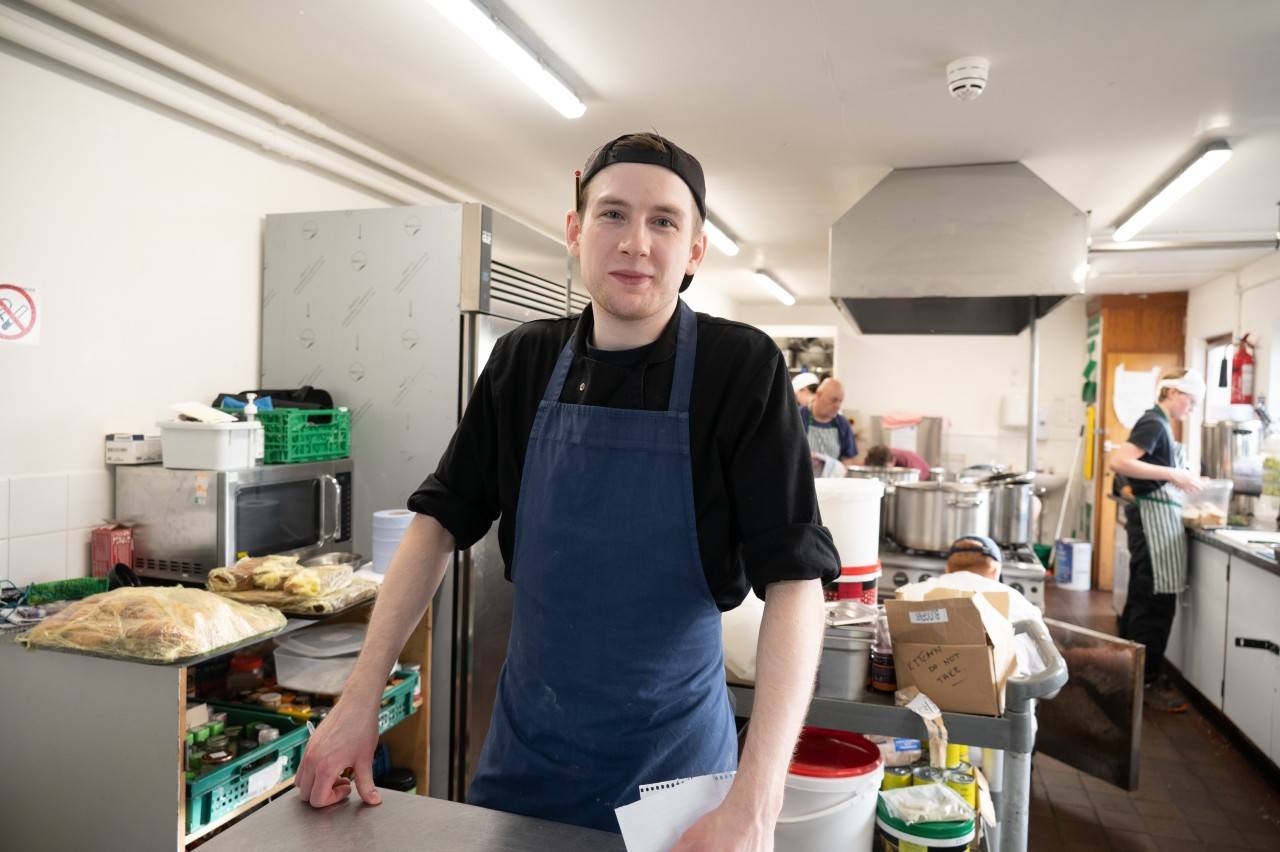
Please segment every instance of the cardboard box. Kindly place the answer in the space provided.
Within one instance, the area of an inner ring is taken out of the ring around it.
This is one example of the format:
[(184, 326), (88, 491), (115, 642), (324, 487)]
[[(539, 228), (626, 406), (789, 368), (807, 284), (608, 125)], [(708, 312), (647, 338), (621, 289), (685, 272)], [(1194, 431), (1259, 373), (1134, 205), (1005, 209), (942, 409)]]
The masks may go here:
[(91, 536), (91, 576), (96, 577), (107, 577), (118, 562), (133, 567), (133, 544), (132, 529), (125, 524), (108, 522), (108, 524), (93, 530)]
[(160, 462), (162, 455), (161, 436), (126, 433), (112, 433), (105, 436), (105, 463), (110, 464), (142, 464)]
[(914, 590), (909, 586), (898, 589), (898, 599), (885, 602), (893, 648), (898, 687), (914, 686), (946, 711), (995, 716), (1003, 713), (1005, 684), (1016, 668), (1012, 626), (1007, 617), (1009, 596), (1005, 593), (978, 593), (949, 589)]

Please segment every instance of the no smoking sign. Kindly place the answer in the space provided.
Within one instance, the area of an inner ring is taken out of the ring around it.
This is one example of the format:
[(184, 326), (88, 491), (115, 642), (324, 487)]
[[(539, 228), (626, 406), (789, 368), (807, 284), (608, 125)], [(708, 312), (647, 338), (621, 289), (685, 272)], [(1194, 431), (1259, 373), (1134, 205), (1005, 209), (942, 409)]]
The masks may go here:
[(40, 329), (35, 290), (7, 283), (0, 283), (0, 343), (33, 344), (38, 342)]

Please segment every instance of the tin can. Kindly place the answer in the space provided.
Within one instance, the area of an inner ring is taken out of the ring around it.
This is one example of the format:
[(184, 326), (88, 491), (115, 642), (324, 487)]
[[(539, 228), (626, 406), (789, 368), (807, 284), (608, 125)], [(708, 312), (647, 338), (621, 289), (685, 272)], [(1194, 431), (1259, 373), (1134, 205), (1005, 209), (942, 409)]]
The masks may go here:
[(907, 766), (902, 766), (898, 767), (885, 767), (881, 790), (889, 790), (913, 785), (913, 771), (911, 767)]
[(229, 738), (222, 734), (219, 734), (209, 737), (205, 744), (206, 750), (212, 752), (226, 749), (229, 743)]
[(948, 770), (944, 777), (946, 785), (957, 792), (972, 807), (976, 809), (977, 805), (977, 787), (975, 777), (972, 773), (967, 773), (956, 770)]
[(928, 766), (918, 767), (913, 770), (913, 785), (922, 785), (936, 783), (944, 783), (944, 770)]
[(268, 726), (265, 726), (258, 729), (257, 738), (259, 744), (263, 744), (275, 741), (279, 738), (279, 730)]
[(960, 763), (969, 761), (969, 749), (967, 745), (960, 744), (948, 743), (947, 747), (946, 764), (947, 768), (957, 768)]

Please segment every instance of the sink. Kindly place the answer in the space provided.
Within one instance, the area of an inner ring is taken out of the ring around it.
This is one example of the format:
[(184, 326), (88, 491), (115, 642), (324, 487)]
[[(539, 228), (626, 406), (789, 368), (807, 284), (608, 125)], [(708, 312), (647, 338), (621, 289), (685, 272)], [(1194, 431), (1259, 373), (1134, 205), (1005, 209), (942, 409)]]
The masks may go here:
[(1237, 546), (1265, 552), (1270, 555), (1274, 546), (1280, 543), (1280, 531), (1247, 530), (1243, 529), (1221, 529), (1216, 531), (1216, 534)]

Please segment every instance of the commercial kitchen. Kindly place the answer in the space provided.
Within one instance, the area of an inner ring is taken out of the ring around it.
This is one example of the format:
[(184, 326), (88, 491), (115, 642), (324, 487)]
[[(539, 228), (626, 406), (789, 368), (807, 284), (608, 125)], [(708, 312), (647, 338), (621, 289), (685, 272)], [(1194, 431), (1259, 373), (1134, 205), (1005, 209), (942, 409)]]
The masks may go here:
[(1280, 373), (1280, 6), (1247, 0), (1102, 3), (660, 3), (622, 9), (576, 0), (435, 0), (367, 3), (152, 0), (0, 0), (0, 475), (0, 847), (18, 849), (770, 850), (786, 851), (1280, 849), (1280, 423), (1273, 421)]

